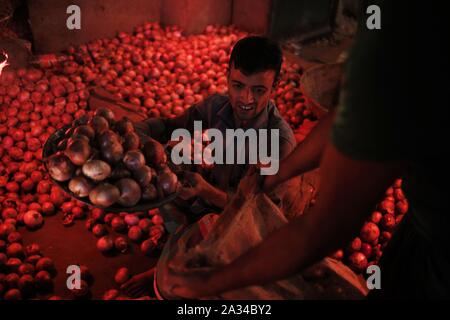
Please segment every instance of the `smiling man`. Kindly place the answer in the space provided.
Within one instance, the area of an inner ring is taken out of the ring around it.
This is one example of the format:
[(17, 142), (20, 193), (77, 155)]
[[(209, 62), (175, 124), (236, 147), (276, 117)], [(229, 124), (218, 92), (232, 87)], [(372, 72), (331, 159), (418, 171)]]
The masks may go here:
[[(228, 75), (228, 96), (220, 95), (213, 95), (198, 104), (191, 107), (181, 116), (170, 119), (150, 119), (136, 125), (137, 129), (143, 134), (148, 135), (164, 143), (168, 141), (175, 130), (181, 128), (187, 129), (193, 137), (194, 131), (194, 121), (201, 121), (203, 129), (218, 129), (225, 138), (227, 129), (258, 129), (278, 130), (279, 158), (285, 158), (295, 147), (296, 143), (294, 135), (288, 124), (282, 117), (270, 97), (278, 82), (282, 61), (282, 52), (279, 46), (274, 42), (265, 37), (251, 36), (239, 40), (235, 45), (230, 56)], [(249, 169), (249, 163), (243, 164), (217, 164), (206, 173), (187, 172), (185, 176), (191, 187), (182, 188), (177, 206), (159, 208), (164, 217), (166, 229), (172, 233), (182, 224), (195, 222), (205, 214), (213, 212), (220, 212), (229, 201), (231, 196)], [(139, 296), (146, 292), (152, 285), (153, 269), (132, 278), (129, 282), (123, 285), (122, 290), (132, 296)], [(299, 191), (294, 188), (281, 188), (283, 192), (273, 193), (272, 198), (275, 203), (290, 203), (294, 195), (290, 190)], [(267, 147), (270, 155), (270, 142)], [(245, 147), (248, 149), (248, 140)], [(184, 207), (180, 204), (185, 201)]]
[(247, 127), (250, 121), (257, 117), (268, 105), (271, 90), (278, 75), (274, 70), (267, 70), (248, 75), (244, 70), (240, 70), (234, 64), (230, 70), (229, 81), (229, 95), (230, 103), (233, 109), (233, 117), (235, 122), (238, 126)]
[[(191, 107), (181, 116), (170, 119), (150, 119), (137, 125), (138, 130), (162, 142), (167, 142), (170, 138), (173, 131), (179, 128), (187, 129), (193, 135), (195, 121), (201, 121), (203, 129), (218, 128), (225, 138), (227, 129), (266, 129), (270, 130), (277, 129), (279, 133), (279, 157), (283, 158), (291, 152), (296, 144), (294, 135), (288, 124), (281, 116), (276, 107), (270, 99), (272, 93), (277, 84), (282, 64), (282, 53), (280, 47), (275, 43), (264, 37), (253, 36), (242, 39), (235, 44), (230, 57), (228, 76), (228, 96), (218, 95), (210, 96), (200, 103)], [(213, 167), (206, 177), (194, 172), (188, 174), (192, 187), (183, 189), (180, 196), (184, 200), (196, 198), (201, 202), (200, 208), (204, 207), (222, 209), (229, 200), (229, 192), (233, 192), (248, 169), (248, 163), (241, 165), (218, 164)]]

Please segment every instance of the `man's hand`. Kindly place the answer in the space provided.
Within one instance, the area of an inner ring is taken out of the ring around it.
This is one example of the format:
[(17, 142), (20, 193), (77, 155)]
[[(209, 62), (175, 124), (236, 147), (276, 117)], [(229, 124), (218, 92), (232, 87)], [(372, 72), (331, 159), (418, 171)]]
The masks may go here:
[(224, 208), (228, 202), (228, 197), (227, 193), (215, 187), (207, 182), (200, 174), (193, 172), (185, 171), (183, 181), (183, 186), (180, 191), (179, 197), (184, 200), (190, 199), (194, 197), (199, 197), (211, 204), (219, 208)]
[(193, 172), (188, 172), (188, 171), (184, 173), (183, 186), (180, 191), (179, 197), (184, 200), (188, 200), (194, 197), (202, 197), (205, 193), (209, 185), (200, 174)]
[(183, 270), (182, 272), (170, 270), (168, 273), (166, 280), (172, 284), (171, 289), (171, 294), (180, 297), (188, 299), (193, 299), (203, 297), (212, 296), (220, 292), (220, 290), (216, 290), (211, 281), (212, 277), (212, 271), (200, 270), (193, 271)]
[(240, 188), (246, 190), (251, 190), (245, 185), (251, 185), (253, 192), (260, 191), (267, 193), (269, 193), (280, 183), (278, 175), (266, 175), (268, 176), (261, 175), (260, 171), (263, 166), (259, 164), (250, 166), (248, 171), (246, 175), (242, 180), (240, 184)]
[[(365, 221), (367, 215), (394, 180), (401, 175), (401, 165), (394, 163), (382, 163), (371, 161), (362, 161), (353, 159), (340, 152), (330, 142), (325, 151), (322, 163), (322, 178), (328, 182), (321, 187), (316, 204), (309, 213), (295, 218), (285, 225), (273, 232), (259, 244), (229, 264), (219, 269), (215, 269), (208, 279), (195, 278), (190, 285), (191, 278), (186, 276), (186, 280), (179, 279), (179, 287), (174, 287), (173, 293), (190, 296), (197, 296), (202, 293), (206, 296), (249, 286), (265, 284), (292, 276), (304, 268), (310, 266), (348, 242)], [(214, 288), (203, 288), (205, 284), (214, 286)], [(316, 233), (320, 229), (320, 236)], [(201, 283), (204, 279), (206, 284)]]
[(238, 186), (238, 190), (239, 189), (241, 193), (248, 194), (256, 194), (260, 192), (261, 190), (263, 178), (263, 177), (265, 177), (260, 175), (260, 167), (257, 165), (251, 165), (248, 170), (246, 174), (241, 180)]

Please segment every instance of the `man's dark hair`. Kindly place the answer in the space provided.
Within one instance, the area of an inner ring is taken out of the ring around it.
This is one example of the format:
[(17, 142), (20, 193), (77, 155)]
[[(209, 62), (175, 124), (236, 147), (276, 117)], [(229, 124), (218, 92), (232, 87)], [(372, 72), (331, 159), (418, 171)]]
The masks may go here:
[(282, 61), (282, 52), (280, 46), (275, 42), (265, 37), (257, 36), (251, 36), (239, 40), (234, 46), (230, 55), (229, 68), (233, 67), (239, 70), (246, 75), (251, 75), (255, 73), (271, 70), (275, 71), (275, 84), (277, 81), (280, 73)]

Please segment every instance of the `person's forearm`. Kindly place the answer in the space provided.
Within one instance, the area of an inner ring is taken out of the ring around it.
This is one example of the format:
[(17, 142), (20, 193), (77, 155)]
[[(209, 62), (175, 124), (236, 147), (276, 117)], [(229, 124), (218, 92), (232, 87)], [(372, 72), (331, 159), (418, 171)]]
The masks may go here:
[[(222, 292), (253, 285), (262, 285), (286, 278), (299, 272), (305, 267), (310, 265), (339, 248), (341, 244), (348, 242), (357, 229), (356, 225), (346, 232), (342, 229), (349, 229), (349, 226), (338, 223), (334, 226), (326, 225), (325, 221), (319, 222), (315, 217), (318, 213), (311, 211), (276, 231), (260, 245), (242, 256), (229, 265), (224, 267), (213, 274), (211, 281), (212, 285), (218, 285), (216, 292)], [(358, 225), (362, 224), (362, 220), (358, 220)], [(320, 237), (317, 231), (320, 230)]]
[(228, 194), (225, 192), (215, 187), (208, 183), (203, 189), (201, 192), (200, 197), (204, 200), (206, 200), (213, 205), (219, 208), (224, 208), (226, 205), (228, 201)]
[(273, 177), (277, 184), (281, 183), (293, 177), (317, 168), (319, 165), (320, 161), (325, 145), (329, 138), (331, 126), (334, 116), (334, 112), (331, 112), (323, 118), (312, 130), (303, 142), (296, 147), (285, 159), (280, 162), (280, 167), (277, 175)]
[(322, 184), (316, 204), (311, 210), (274, 232), (257, 247), (249, 251), (229, 265), (222, 268), (212, 274), (210, 281), (212, 287), (217, 293), (251, 285), (269, 283), (292, 275), (333, 252), (348, 243), (358, 230), (373, 207), (398, 174), (398, 166), (353, 161), (339, 154), (333, 147), (325, 152), (323, 165), (324, 173), (323, 177), (327, 183)]

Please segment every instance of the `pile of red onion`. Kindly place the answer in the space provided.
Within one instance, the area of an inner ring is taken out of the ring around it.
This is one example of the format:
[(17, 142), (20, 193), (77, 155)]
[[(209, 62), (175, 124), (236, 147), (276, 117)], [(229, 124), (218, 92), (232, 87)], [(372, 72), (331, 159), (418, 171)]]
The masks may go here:
[(402, 180), (398, 178), (393, 185), (387, 190), (384, 199), (380, 202), (362, 227), (358, 236), (354, 238), (350, 244), (345, 248), (336, 252), (333, 257), (337, 259), (342, 260), (346, 263), (356, 272), (366, 275), (366, 270), (368, 266), (377, 264), (382, 255), (384, 249), (390, 240), (395, 229), (407, 212), (409, 206), (401, 188)]
[[(42, 257), (37, 244), (22, 244), (21, 233), (22, 228), (35, 229), (45, 227), (45, 216), (59, 214), (66, 218), (63, 223), (68, 226), (78, 219), (86, 219), (86, 227), (99, 239), (97, 245), (101, 252), (126, 252), (132, 242), (139, 244), (142, 254), (151, 255), (162, 246), (164, 238), (163, 221), (157, 210), (147, 212), (112, 214), (100, 209), (93, 209), (71, 198), (51, 183), (42, 163), (42, 146), (52, 133), (86, 114), (93, 116), (88, 109), (89, 87), (97, 86), (105, 89), (117, 97), (133, 104), (150, 117), (175, 117), (195, 103), (214, 93), (227, 94), (226, 73), (230, 51), (234, 43), (247, 34), (231, 27), (208, 27), (202, 35), (184, 36), (178, 27), (161, 28), (157, 23), (147, 23), (136, 28), (132, 34), (120, 32), (115, 38), (97, 40), (66, 51), (69, 60), (50, 68), (32, 68), (13, 71), (3, 70), (0, 82), (0, 299), (18, 299), (34, 296), (31, 288), (42, 290), (51, 284), (50, 262)], [(408, 209), (408, 204), (402, 193), (400, 179), (388, 191), (385, 199), (349, 247), (336, 253), (335, 257), (343, 259), (357, 272), (378, 260), (396, 225)], [(301, 67), (285, 60), (282, 68), (281, 79), (273, 98), (280, 112), (294, 129), (297, 141), (302, 141), (317, 122), (317, 118), (306, 106), (300, 87)]]
[(122, 253), (126, 253), (132, 243), (139, 244), (141, 252), (145, 255), (150, 256), (154, 256), (162, 247), (164, 243), (165, 230), (163, 226), (163, 220), (158, 209), (152, 209), (147, 212), (125, 213), (109, 213), (99, 208), (93, 208), (89, 213), (88, 219), (86, 221), (86, 228), (93, 233), (95, 237), (99, 238), (97, 242), (97, 247), (100, 252), (107, 254), (114, 252)]

